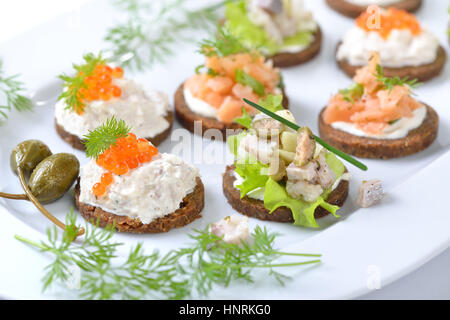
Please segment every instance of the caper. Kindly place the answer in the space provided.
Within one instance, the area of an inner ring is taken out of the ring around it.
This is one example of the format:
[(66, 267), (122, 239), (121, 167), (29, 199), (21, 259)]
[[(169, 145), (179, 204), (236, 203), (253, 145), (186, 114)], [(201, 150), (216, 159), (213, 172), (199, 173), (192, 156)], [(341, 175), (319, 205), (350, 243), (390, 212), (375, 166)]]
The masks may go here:
[(16, 174), (18, 174), (18, 167), (22, 170), (25, 176), (28, 176), (35, 168), (40, 162), (52, 154), (50, 150), (47, 145), (42, 142), (38, 140), (27, 140), (20, 143), (15, 147), (11, 153), (10, 160), (10, 164), (12, 171)]
[(54, 201), (64, 195), (73, 184), (79, 173), (79, 162), (74, 155), (65, 153), (59, 153), (50, 156), (43, 160), (38, 165), (33, 171), (30, 178), (29, 183), (30, 190), (35, 197), (42, 203), (46, 203)]

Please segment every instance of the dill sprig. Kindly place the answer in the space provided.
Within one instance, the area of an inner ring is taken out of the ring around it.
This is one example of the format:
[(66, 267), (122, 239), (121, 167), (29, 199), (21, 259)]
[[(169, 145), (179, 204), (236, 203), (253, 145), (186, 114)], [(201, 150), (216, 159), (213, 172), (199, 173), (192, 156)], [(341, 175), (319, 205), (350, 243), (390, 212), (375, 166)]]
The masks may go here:
[(246, 52), (250, 51), (247, 47), (243, 45), (241, 41), (235, 36), (225, 27), (219, 26), (217, 31), (213, 39), (209, 39), (203, 40), (200, 44), (200, 52), (206, 56), (211, 56), (218, 55), (222, 57), (234, 54)]
[[(320, 255), (290, 253), (280, 252), (274, 249), (274, 242), (278, 234), (269, 233), (266, 228), (256, 227), (252, 233), (253, 241), (239, 245), (226, 243), (206, 229), (201, 231), (196, 230), (190, 237), (193, 241), (189, 246), (163, 254), (156, 250), (149, 254), (144, 253), (142, 242), (131, 248), (125, 260), (118, 258), (117, 249), (124, 244), (112, 241), (114, 225), (102, 230), (97, 224), (87, 225), (84, 239), (73, 242), (76, 218), (72, 211), (66, 219), (67, 227), (60, 240), (56, 228), (48, 230), (48, 241), (36, 242), (16, 235), (16, 239), (54, 256), (54, 260), (45, 268), (45, 273), (42, 279), (44, 291), (53, 286), (71, 283), (81, 299), (178, 299), (207, 296), (216, 285), (226, 287), (236, 280), (250, 283), (254, 281), (253, 271), (260, 268), (264, 269), (281, 284), (289, 278), (274, 269), (281, 267), (291, 267), (318, 263)], [(277, 264), (273, 261), (282, 256), (306, 257), (313, 260)], [(71, 282), (74, 266), (80, 269), (80, 277), (78, 285)]]
[(408, 86), (412, 89), (416, 89), (423, 84), (416, 79), (414, 79), (410, 80), (409, 77), (400, 78), (399, 76), (391, 77), (386, 77), (384, 74), (384, 68), (380, 65), (378, 64), (376, 68), (377, 73), (375, 75), (377, 79), (382, 85), (382, 89), (388, 90), (390, 92), (396, 86)]
[(112, 56), (115, 61), (120, 61), (121, 65), (133, 69), (141, 70), (152, 67), (157, 62), (162, 63), (177, 52), (180, 42), (195, 41), (195, 37), (190, 33), (194, 31), (212, 31), (218, 20), (218, 9), (222, 7), (224, 2), (193, 10), (186, 8), (190, 0), (149, 0), (145, 1), (129, 0), (119, 0), (114, 3), (121, 9), (127, 13), (127, 20), (108, 30), (105, 40), (111, 45)]
[(117, 120), (114, 116), (108, 119), (105, 123), (96, 128), (95, 130), (89, 131), (89, 133), (83, 137), (83, 142), (86, 147), (86, 155), (88, 158), (92, 158), (96, 159), (102, 153), (116, 143), (117, 139), (127, 136), (131, 129), (125, 122), (124, 120)]
[(3, 63), (0, 59), (0, 91), (6, 99), (6, 104), (0, 104), (0, 115), (4, 118), (0, 120), (6, 120), (8, 117), (8, 112), (14, 109), (20, 112), (27, 111), (31, 110), (33, 106), (31, 100), (27, 97), (21, 94), (25, 89), (23, 83), (17, 79), (19, 75), (5, 76), (3, 69)]
[(91, 76), (94, 70), (97, 65), (101, 65), (106, 63), (106, 59), (103, 58), (101, 53), (95, 55), (92, 53), (88, 53), (83, 56), (84, 64), (72, 64), (75, 71), (75, 75), (71, 76), (65, 74), (59, 75), (59, 78), (64, 81), (63, 86), (63, 91), (58, 98), (58, 100), (64, 99), (66, 105), (65, 109), (80, 113), (84, 111), (85, 106), (83, 100), (84, 97), (80, 89), (87, 88), (85, 81), (86, 77)]

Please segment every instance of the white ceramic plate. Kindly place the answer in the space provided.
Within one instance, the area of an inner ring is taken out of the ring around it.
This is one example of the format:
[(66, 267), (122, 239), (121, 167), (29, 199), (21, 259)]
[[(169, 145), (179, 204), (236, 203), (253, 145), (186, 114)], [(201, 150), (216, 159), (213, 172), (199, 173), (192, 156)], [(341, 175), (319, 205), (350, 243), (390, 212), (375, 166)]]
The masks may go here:
[[(328, 217), (320, 221), (321, 228), (317, 230), (306, 229), (278, 223), (268, 223), (251, 219), (251, 226), (258, 224), (283, 234), (276, 244), (285, 251), (323, 253), (323, 263), (313, 267), (284, 270), (294, 278), (284, 287), (277, 286), (271, 281), (263, 280), (255, 285), (235, 285), (225, 290), (215, 290), (209, 298), (301, 299), (353, 298), (367, 293), (379, 277), (383, 286), (414, 270), (447, 248), (450, 243), (447, 182), (450, 178), (450, 152), (449, 65), (442, 75), (417, 90), (418, 97), (438, 111), (441, 120), (438, 139), (429, 149), (417, 155), (386, 161), (363, 160), (370, 167), (367, 173), (348, 165), (352, 174), (350, 196), (340, 213), (344, 216), (338, 221)], [(102, 41), (106, 28), (112, 24), (117, 14), (110, 6), (108, 1), (96, 1), (83, 6), (80, 11), (62, 16), (0, 46), (0, 51), (8, 73), (21, 73), (36, 102), (42, 101), (33, 113), (18, 114), (12, 113), (7, 123), (0, 127), (0, 191), (20, 192), (19, 182), (9, 169), (9, 152), (16, 144), (25, 139), (36, 138), (45, 141), (54, 152), (74, 152), (83, 165), (87, 160), (82, 152), (73, 150), (57, 136), (53, 126), (53, 104), (61, 88), (56, 76), (62, 72), (70, 72), (71, 62), (79, 62), (83, 53), (106, 48)], [(0, 267), (0, 296), (15, 298), (73, 298), (67, 291), (42, 294), (40, 280), (43, 268), (51, 259), (14, 239), (15, 234), (38, 240), (45, 238), (45, 230), (51, 224), (29, 203), (1, 199), (0, 204), (0, 237), (2, 252)], [(351, 82), (336, 66), (333, 55), (335, 46), (341, 36), (352, 24), (352, 20), (344, 18), (325, 6), (324, 1), (310, 0), (306, 4), (313, 11), (325, 34), (321, 54), (310, 63), (283, 71), (291, 108), (299, 122), (317, 130), (317, 115), (331, 95)], [(160, 152), (174, 152), (199, 167), (206, 189), (206, 204), (202, 218), (187, 226), (165, 234), (149, 235), (116, 234), (113, 239), (127, 244), (120, 253), (125, 254), (129, 246), (141, 240), (148, 251), (157, 248), (163, 251), (182, 246), (189, 242), (187, 235), (193, 228), (202, 229), (208, 224), (233, 213), (221, 191), (221, 174), (232, 159), (222, 143), (205, 141), (179, 130), (180, 126), (176, 123), (172, 140), (164, 142), (160, 148)], [(142, 74), (130, 74), (147, 87), (161, 90), (172, 96), (178, 85), (194, 72), (195, 67), (203, 62), (203, 57), (195, 53), (195, 46), (181, 46), (179, 55), (167, 63)], [(383, 203), (370, 209), (358, 209), (354, 204), (357, 187), (362, 179), (381, 178), (387, 190), (387, 196)], [(447, 24), (446, 5), (443, 1), (426, 1), (426, 6), (417, 14), (422, 23), (439, 36), (442, 43), (447, 43), (445, 29)], [(47, 207), (62, 220), (73, 205), (73, 198), (68, 193), (64, 198)], [(180, 140), (186, 147), (187, 152), (180, 153)]]

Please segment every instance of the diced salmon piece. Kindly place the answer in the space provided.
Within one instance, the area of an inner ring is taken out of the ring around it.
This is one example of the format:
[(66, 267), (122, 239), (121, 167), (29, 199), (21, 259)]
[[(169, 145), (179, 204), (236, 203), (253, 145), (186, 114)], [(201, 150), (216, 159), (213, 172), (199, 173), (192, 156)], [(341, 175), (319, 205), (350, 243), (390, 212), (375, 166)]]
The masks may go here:
[(212, 77), (205, 74), (201, 74), (199, 75), (195, 75), (190, 78), (185, 82), (185, 86), (192, 94), (195, 97), (203, 100), (204, 98), (211, 90), (206, 84), (208, 80)]
[(213, 91), (220, 94), (227, 95), (230, 93), (234, 83), (233, 82), (230, 78), (221, 76), (216, 76), (206, 81), (206, 86), (207, 86)]
[[(273, 68), (269, 68), (266, 64), (249, 64), (244, 70), (251, 76), (259, 81), (271, 92), (278, 84), (280, 80), (280, 76), (278, 71), (275, 73)], [(277, 70), (279, 69), (274, 69)]]
[(208, 57), (206, 61), (206, 66), (211, 69), (218, 73), (222, 73), (223, 72), (220, 58), (221, 57), (213, 55), (215, 56)]
[(368, 65), (357, 70), (356, 74), (353, 79), (357, 83), (363, 85), (366, 93), (370, 94), (376, 91), (380, 84), (376, 77), (377, 70), (377, 66), (380, 62), (380, 58), (379, 54), (374, 52), (369, 59)]
[(357, 102), (358, 103), (353, 103), (346, 101), (342, 98), (342, 95), (338, 94), (330, 99), (328, 106), (325, 110), (324, 115), (323, 115), (325, 123), (329, 124), (340, 121), (347, 122), (351, 122), (351, 116), (356, 112), (364, 110), (364, 104)]
[(232, 123), (235, 118), (242, 115), (242, 107), (245, 107), (249, 114), (255, 114), (257, 111), (253, 108), (245, 104), (242, 100), (244, 98), (257, 103), (261, 97), (256, 94), (251, 87), (236, 83), (235, 78), (236, 70), (243, 70), (264, 85), (267, 93), (273, 93), (273, 89), (278, 85), (280, 77), (279, 70), (273, 67), (270, 63), (266, 63), (264, 56), (251, 53), (241, 53), (224, 57), (214, 56), (208, 57), (206, 61), (206, 66), (219, 74), (218, 76), (210, 76), (206, 73), (199, 75), (195, 75), (186, 81), (185, 87), (190, 90), (193, 96), (206, 102), (212, 106), (219, 109), (217, 115), (219, 120), (225, 123)]
[(352, 102), (345, 101), (340, 93), (331, 98), (327, 107), (324, 113), (324, 121), (328, 124), (339, 121), (353, 123), (364, 132), (375, 135), (381, 133), (391, 121), (406, 117), (413, 117), (413, 110), (423, 107), (421, 103), (411, 97), (411, 89), (405, 85), (401, 86), (397, 85), (389, 89), (383, 89), (382, 84), (377, 79), (377, 66), (379, 63), (379, 57), (378, 53), (373, 53), (367, 66), (359, 69), (354, 77), (354, 81), (364, 87), (364, 95), (360, 100)]
[(256, 94), (255, 95), (252, 88), (248, 86), (243, 85), (239, 83), (237, 83), (233, 86), (232, 91), (233, 94), (236, 98), (241, 99), (245, 98), (254, 102), (258, 102), (259, 98)]
[(220, 108), (224, 101), (226, 96), (216, 92), (211, 91), (204, 96), (203, 100), (212, 106), (218, 109)]
[(235, 118), (242, 116), (242, 106), (243, 108), (244, 104), (242, 101), (237, 99), (230, 96), (226, 97), (217, 114), (218, 119), (222, 122), (228, 124), (232, 123)]

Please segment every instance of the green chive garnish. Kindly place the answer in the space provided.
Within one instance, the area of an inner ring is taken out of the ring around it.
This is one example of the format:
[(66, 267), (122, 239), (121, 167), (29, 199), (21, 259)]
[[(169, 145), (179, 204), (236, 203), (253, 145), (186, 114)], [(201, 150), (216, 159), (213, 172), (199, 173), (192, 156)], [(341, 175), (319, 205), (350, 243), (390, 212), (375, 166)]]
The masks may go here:
[[(336, 155), (355, 166), (362, 170), (366, 171), (368, 169), (367, 166), (355, 159), (349, 155), (335, 148), (328, 144), (320, 138), (314, 135), (315, 140), (325, 148)], [(297, 131), (298, 131), (301, 127), (272, 112), (257, 104), (243, 97), (244, 102), (271, 117), (274, 119), (279, 121), (285, 125)]]

